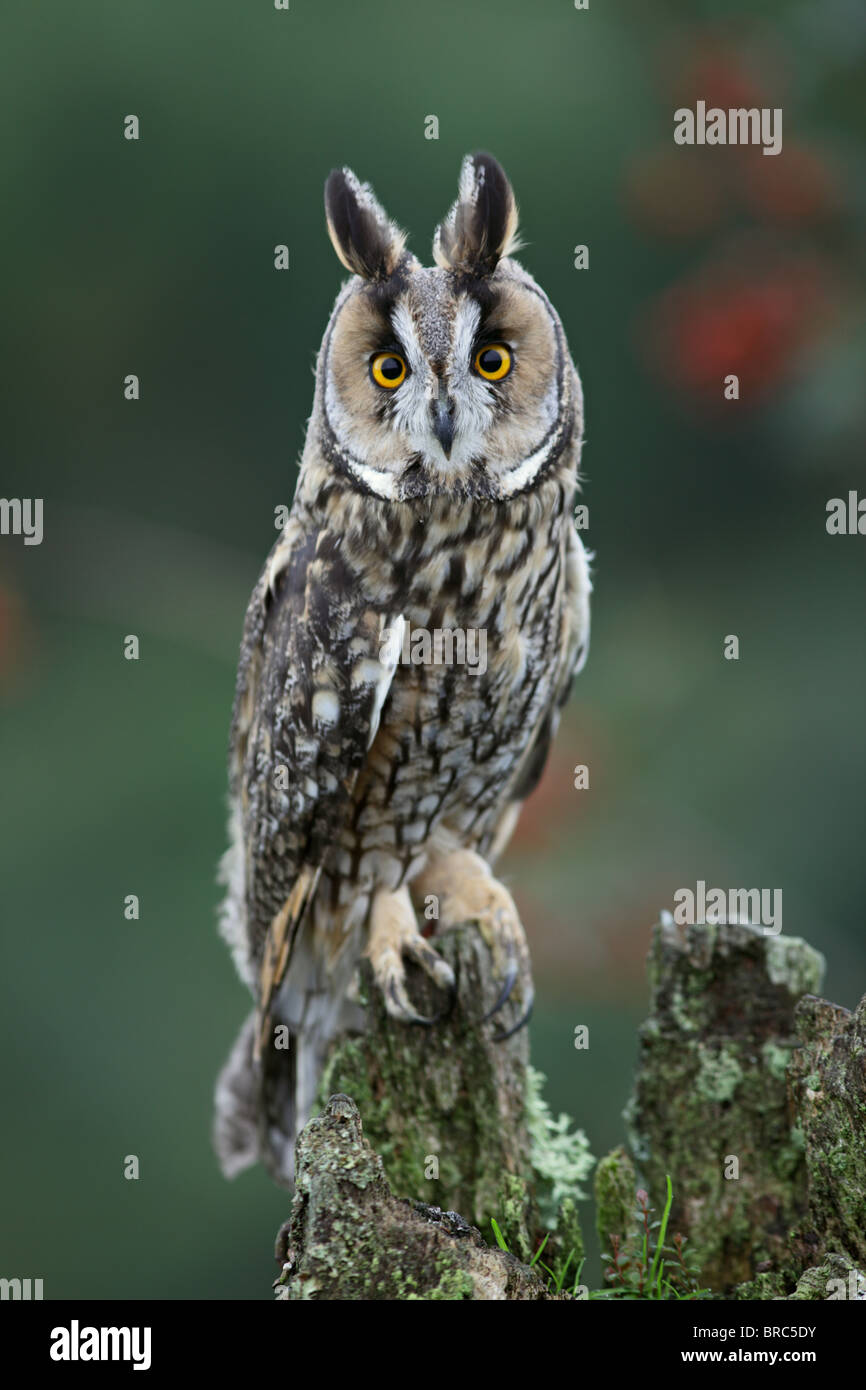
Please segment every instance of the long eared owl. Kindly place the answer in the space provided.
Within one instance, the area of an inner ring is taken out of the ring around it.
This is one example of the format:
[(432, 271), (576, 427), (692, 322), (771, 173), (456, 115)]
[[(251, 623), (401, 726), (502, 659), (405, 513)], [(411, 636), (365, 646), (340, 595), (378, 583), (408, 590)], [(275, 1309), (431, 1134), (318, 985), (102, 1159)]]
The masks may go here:
[(229, 1176), (260, 1158), (279, 1180), (291, 1180), (294, 1137), (311, 1110), (324, 1061), (336, 1034), (364, 1026), (353, 984), (364, 953), (390, 1014), (405, 1025), (424, 1023), (407, 992), (405, 965), (411, 959), (448, 992), (453, 972), (418, 926), (418, 906), (437, 902), (436, 932), (466, 921), (477, 923), (491, 950), (500, 988), (490, 1008), (504, 1037), (528, 1017), (532, 989), (525, 935), (512, 898), (490, 871), (544, 765), (570, 685), (588, 652), (590, 587), (586, 556), (573, 520), (583, 422), (582, 392), (558, 315), (537, 283), (517, 262), (517, 209), (509, 181), (494, 158), (479, 153), (463, 161), (457, 200), (434, 234), (434, 268), (423, 268), (373, 195), (347, 168), (330, 173), (325, 190), (327, 227), (337, 255), (351, 275), (338, 295), (318, 356), (314, 399), (293, 507), (250, 599), (242, 639), (230, 749), (230, 844), (221, 869), (227, 890), (221, 928), (256, 1002), (217, 1083), (215, 1137), (222, 1168)]

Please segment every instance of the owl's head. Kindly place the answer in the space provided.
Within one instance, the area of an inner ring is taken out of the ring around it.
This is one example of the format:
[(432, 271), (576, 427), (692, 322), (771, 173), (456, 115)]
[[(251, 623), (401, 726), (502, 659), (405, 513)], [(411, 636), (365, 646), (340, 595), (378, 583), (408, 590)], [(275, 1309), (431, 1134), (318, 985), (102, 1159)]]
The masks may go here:
[(352, 274), (337, 300), (317, 363), (317, 395), (321, 417), (321, 448), (328, 462), (363, 492), (385, 499), (409, 501), (439, 495), (504, 500), (528, 491), (562, 460), (575, 468), (582, 413), (580, 388), (557, 313), (534, 280), (511, 256), (517, 248), (517, 206), (506, 173), (489, 154), (476, 154), (463, 160), (457, 200), (434, 234), (434, 268), (424, 268), (405, 247), (405, 235), (388, 217), (370, 189), (345, 168), (331, 172), (324, 189), (328, 231), (340, 261)]

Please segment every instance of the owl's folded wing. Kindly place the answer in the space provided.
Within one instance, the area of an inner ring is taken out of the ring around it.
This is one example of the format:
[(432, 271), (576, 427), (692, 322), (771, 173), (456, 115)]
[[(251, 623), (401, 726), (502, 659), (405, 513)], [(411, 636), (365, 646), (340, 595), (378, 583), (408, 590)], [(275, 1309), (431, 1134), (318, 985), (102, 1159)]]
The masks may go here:
[(273, 550), (250, 603), (245, 623), (232, 732), (232, 792), (239, 805), (243, 836), (247, 926), (250, 955), (258, 973), (259, 1043), (276, 990), (286, 971), (297, 931), (350, 807), (354, 786), (376, 732), (399, 656), (402, 618), (374, 609), (361, 598), (357, 581), (341, 550), (341, 537), (326, 530), (306, 532), (292, 520)]

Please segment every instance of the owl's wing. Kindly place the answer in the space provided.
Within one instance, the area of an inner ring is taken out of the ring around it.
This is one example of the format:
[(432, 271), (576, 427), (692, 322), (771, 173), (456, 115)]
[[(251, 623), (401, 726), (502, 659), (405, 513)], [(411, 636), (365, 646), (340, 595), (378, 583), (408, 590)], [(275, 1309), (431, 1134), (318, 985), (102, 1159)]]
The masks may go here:
[(274, 996), (286, 971), (296, 936), (330, 850), (335, 846), (350, 806), (354, 785), (377, 731), (382, 708), (394, 676), (403, 621), (364, 603), (356, 577), (341, 551), (341, 537), (327, 530), (309, 531), (292, 518), (270, 556), (249, 605), (242, 642), (231, 742), (231, 788), (241, 810), (249, 955), (257, 973), (260, 1048)]
[(561, 718), (561, 712), (569, 697), (574, 679), (585, 663), (588, 653), (590, 629), (589, 597), (591, 592), (588, 557), (575, 527), (567, 527), (565, 536), (564, 573), (564, 593), (557, 664), (549, 701), (539, 717), (525, 753), (513, 776), (503, 799), (501, 813), (489, 836), (485, 849), (491, 861), (495, 860), (505, 847), (516, 824), (521, 806), (539, 783)]
[(563, 632), (560, 647), (559, 675), (554, 695), (554, 705), (559, 712), (563, 708), (570, 694), (574, 678), (583, 668), (588, 657), (590, 632), (590, 597), (592, 586), (589, 569), (590, 559), (575, 528), (569, 525), (565, 533), (565, 591)]

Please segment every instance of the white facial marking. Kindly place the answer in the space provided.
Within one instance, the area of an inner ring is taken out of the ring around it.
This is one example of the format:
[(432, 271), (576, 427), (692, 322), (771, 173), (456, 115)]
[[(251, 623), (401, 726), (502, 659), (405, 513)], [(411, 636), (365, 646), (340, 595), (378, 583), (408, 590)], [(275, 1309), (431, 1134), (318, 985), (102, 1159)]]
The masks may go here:
[(393, 424), (407, 435), (410, 449), (426, 457), (432, 445), (439, 447), (432, 433), (431, 403), (438, 384), (421, 346), (412, 317), (405, 305), (401, 304), (396, 307), (392, 316), (392, 323), (411, 372), (394, 394), (393, 408)]
[(412, 373), (395, 393), (393, 422), (406, 433), (412, 451), (420, 454), (425, 463), (445, 479), (456, 479), (485, 449), (485, 437), (493, 418), (493, 399), (491, 389), (471, 371), (472, 352), (480, 318), (480, 307), (474, 300), (465, 297), (457, 307), (450, 344), (443, 330), (438, 344), (440, 360), (445, 358), (445, 385), (455, 407), (455, 434), (449, 458), (445, 453), (433, 430), (433, 406), (440, 389), (440, 379), (433, 371), (411, 315), (403, 304), (396, 307), (392, 321)]
[(493, 420), (495, 398), (492, 389), (472, 369), (472, 356), (480, 319), (480, 308), (476, 301), (466, 298), (458, 305), (448, 371), (455, 403), (455, 438), (451, 460), (464, 467), (487, 450), (486, 438)]
[[(528, 485), (542, 468), (553, 451), (558, 447), (560, 439), (560, 431), (555, 431), (543, 445), (502, 477), (500, 487), (503, 496), (512, 496)], [(542, 426), (546, 435), (557, 419), (558, 396), (556, 380), (553, 380), (548, 388), (542, 406)]]
[(393, 499), (396, 494), (394, 470), (399, 470), (404, 460), (396, 456), (389, 468), (374, 468), (357, 458), (352, 447), (353, 432), (351, 419), (341, 402), (332, 377), (328, 376), (325, 387), (325, 403), (327, 416), (339, 447), (348, 463), (348, 467), (355, 477), (379, 497)]

